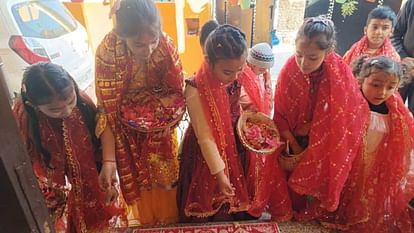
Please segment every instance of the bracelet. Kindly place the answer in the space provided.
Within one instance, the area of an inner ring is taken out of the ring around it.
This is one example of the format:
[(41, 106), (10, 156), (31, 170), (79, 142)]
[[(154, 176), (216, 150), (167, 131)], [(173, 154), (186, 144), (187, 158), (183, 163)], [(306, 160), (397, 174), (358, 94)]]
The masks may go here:
[(116, 163), (116, 160), (106, 159), (102, 160), (103, 163), (107, 162), (108, 163)]

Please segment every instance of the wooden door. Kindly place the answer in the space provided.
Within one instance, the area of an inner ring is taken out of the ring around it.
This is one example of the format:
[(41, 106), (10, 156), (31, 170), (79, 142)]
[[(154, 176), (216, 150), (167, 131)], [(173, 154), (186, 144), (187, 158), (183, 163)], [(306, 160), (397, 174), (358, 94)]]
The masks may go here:
[(30, 160), (22, 143), (16, 123), (11, 108), (8, 90), (6, 85), (3, 70), (3, 63), (0, 56), (0, 232), (5, 233), (26, 233), (38, 232), (45, 233), (54, 232), (42, 195), (37, 185), (36, 179), (33, 173)]

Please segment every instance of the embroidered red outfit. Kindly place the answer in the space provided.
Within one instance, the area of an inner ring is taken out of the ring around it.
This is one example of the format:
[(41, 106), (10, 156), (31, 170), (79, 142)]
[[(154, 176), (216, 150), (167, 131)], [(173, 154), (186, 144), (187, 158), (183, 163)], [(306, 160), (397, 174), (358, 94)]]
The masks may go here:
[(294, 56), (288, 59), (279, 76), (275, 93), (275, 107), (274, 120), (281, 132), (289, 130), (296, 137), (296, 131), (306, 124), (311, 124), (308, 136), (308, 145), (303, 153), (302, 159), (290, 175), (288, 184), (294, 193), (310, 196), (315, 199), (308, 207), (314, 209), (304, 209), (306, 206), (298, 206), (297, 200), (293, 197), (292, 202), (296, 210), (304, 214), (295, 216), (300, 219), (307, 219), (316, 217), (319, 213), (313, 210), (320, 208), (333, 212), (338, 206), (341, 191), (348, 176), (354, 158), (360, 145), (367, 121), (368, 112), (365, 101), (349, 68), (335, 52), (327, 54), (320, 70), (310, 75), (305, 75), (300, 71)]
[[(178, 200), (180, 204), (181, 211), (185, 213), (185, 217), (197, 217), (202, 218), (215, 215), (225, 205), (229, 207), (226, 214), (231, 214), (246, 211), (249, 206), (249, 202), (243, 170), (242, 159), (239, 155), (233, 126), (240, 114), (240, 86), (236, 80), (227, 86), (224, 85), (214, 77), (207, 62), (205, 62), (197, 73), (193, 84), (187, 85), (185, 93), (191, 121), (191, 125), (183, 142), (183, 151), (181, 155), (182, 164), (179, 178), (191, 176), (190, 180), (180, 179), (181, 193)], [(226, 198), (219, 190), (217, 181), (214, 175), (223, 169), (235, 190), (235, 197)]]
[[(171, 223), (177, 221), (177, 209), (175, 205), (175, 186), (178, 176), (177, 139), (174, 130), (164, 137), (158, 137), (153, 133), (140, 133), (123, 125), (118, 118), (120, 102), (132, 98), (141, 90), (147, 90), (160, 89), (170, 92), (182, 93), (183, 87), (183, 76), (181, 64), (172, 41), (164, 34), (160, 35), (159, 43), (146, 64), (136, 64), (133, 55), (127, 47), (126, 42), (111, 32), (104, 39), (98, 48), (96, 56), (96, 84), (99, 110), (97, 132), (98, 136), (108, 125), (114, 135), (115, 141), (117, 166), (122, 192), (127, 203), (135, 208), (137, 203), (139, 212), (134, 214), (143, 224)], [(152, 211), (148, 202), (152, 202), (152, 206), (158, 205), (160, 209)], [(151, 201), (153, 196), (158, 196), (159, 201)], [(154, 214), (161, 216), (158, 220)]]
[[(60, 232), (64, 231), (70, 233), (75, 232), (79, 233), (90, 232), (103, 232), (113, 225), (109, 221), (115, 216), (121, 214), (120, 210), (113, 206), (107, 206), (105, 203), (105, 193), (101, 191), (98, 185), (98, 172), (96, 167), (95, 154), (97, 148), (93, 145), (90, 134), (80, 111), (76, 106), (70, 116), (64, 119), (58, 119), (50, 118), (39, 111), (37, 114), (42, 146), (50, 153), (51, 157), (50, 165), (54, 168), (46, 168), (37, 150), (34, 146), (34, 142), (28, 137), (29, 129), (27, 119), (27, 115), (20, 99), (16, 104), (14, 110), (17, 121), (23, 137), (24, 142), (31, 159), (34, 172), (39, 184), (39, 186), (44, 195), (47, 206), (55, 223), (55, 229)], [(70, 185), (70, 189), (66, 181), (66, 177)]]
[(358, 42), (354, 43), (350, 49), (346, 52), (343, 58), (345, 62), (349, 65), (353, 62), (352, 61), (363, 55), (368, 55), (366, 56), (373, 57), (383, 55), (389, 57), (394, 60), (398, 62), (400, 61), (400, 57), (393, 46), (390, 39), (388, 38), (385, 39), (383, 45), (373, 53), (370, 52), (368, 46), (368, 38), (367, 36), (363, 36)]

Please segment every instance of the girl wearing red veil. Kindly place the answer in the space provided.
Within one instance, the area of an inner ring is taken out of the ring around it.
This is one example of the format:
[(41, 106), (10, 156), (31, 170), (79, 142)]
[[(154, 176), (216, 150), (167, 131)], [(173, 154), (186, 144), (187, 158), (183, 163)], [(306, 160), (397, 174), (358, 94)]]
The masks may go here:
[[(100, 154), (99, 147), (99, 142), (94, 133), (96, 108), (87, 96), (80, 94), (74, 81), (67, 72), (57, 65), (49, 63), (38, 63), (30, 67), (25, 71), (22, 84), (22, 98), (17, 101), (14, 109), (15, 115), (31, 160), (34, 172), (55, 226), (55, 231), (62, 233), (105, 232), (115, 225), (115, 217), (121, 215), (122, 211), (110, 203), (117, 199), (117, 191), (113, 189), (101, 190), (98, 184), (97, 160)], [(102, 160), (103, 164), (109, 161)]]
[(206, 42), (205, 49), (207, 55), (206, 60), (196, 75), (195, 79), (188, 80), (185, 92), (189, 114), (191, 119), (191, 125), (186, 134), (182, 147), (181, 159), (183, 164), (180, 177), (191, 177), (190, 180), (181, 179), (179, 183), (183, 194), (177, 199), (183, 215), (182, 221), (190, 221), (194, 222), (243, 220), (256, 218), (247, 212), (251, 205), (246, 183), (245, 168), (246, 160), (245, 153), (234, 133), (234, 126), (240, 114), (240, 84), (237, 78), (245, 63), (247, 47), (244, 34), (238, 29), (229, 25), (222, 25), (210, 34)]
[[(271, 47), (266, 43), (259, 43), (251, 48), (247, 57), (247, 63), (243, 70), (240, 74), (239, 79), (242, 86), (241, 91), (240, 103), (243, 111), (253, 111), (261, 112), (271, 117), (272, 113), (273, 103), (270, 70), (274, 63), (274, 56)], [(278, 166), (277, 159), (277, 154), (263, 155), (257, 154), (246, 150), (246, 180), (249, 197), (251, 201), (248, 213), (259, 218), (266, 208), (273, 191), (279, 191), (284, 192), (279, 187), (286, 187), (286, 183), (283, 172)], [(278, 213), (274, 212), (275, 218), (280, 221), (289, 219), (293, 213), (276, 208), (282, 211)], [(274, 202), (283, 203), (289, 203), (289, 199), (281, 195), (274, 195), (271, 197), (282, 198), (281, 200), (275, 199)], [(273, 189), (278, 186), (277, 190)]]
[(369, 127), (364, 139), (363, 147), (355, 160), (348, 180), (342, 194), (339, 209), (333, 214), (326, 215), (322, 220), (324, 225), (347, 232), (368, 233), (372, 232), (381, 233), (398, 232), (403, 233), (414, 232), (414, 225), (410, 217), (409, 202), (414, 195), (414, 171), (413, 167), (414, 157), (414, 121), (409, 111), (396, 91), (405, 78), (400, 65), (386, 56), (381, 56), (367, 59), (363, 57), (355, 61), (354, 72), (359, 80), (362, 92), (371, 110)]
[(368, 16), (366, 25), (364, 29), (364, 36), (349, 49), (345, 54), (343, 58), (345, 62), (349, 65), (351, 65), (352, 61), (363, 55), (371, 57), (382, 55), (385, 55), (398, 62), (400, 61), (400, 57), (394, 48), (389, 38), (392, 34), (396, 19), (395, 13), (392, 9), (387, 6), (382, 6), (374, 9), (370, 12)]
[[(323, 17), (314, 17), (305, 20), (298, 32), (296, 40), (296, 54), (289, 59), (281, 71), (276, 86), (274, 120), (278, 127), (282, 137), (287, 142), (286, 153), (282, 153), (280, 158), (298, 161), (289, 173), (288, 181), (295, 217), (299, 220), (309, 220), (317, 217), (324, 211), (335, 211), (338, 206), (340, 195), (362, 140), (368, 118), (368, 111), (364, 100), (353, 77), (351, 70), (333, 50), (335, 42), (335, 34), (333, 22)], [(287, 168), (286, 164), (281, 163), (282, 167)]]

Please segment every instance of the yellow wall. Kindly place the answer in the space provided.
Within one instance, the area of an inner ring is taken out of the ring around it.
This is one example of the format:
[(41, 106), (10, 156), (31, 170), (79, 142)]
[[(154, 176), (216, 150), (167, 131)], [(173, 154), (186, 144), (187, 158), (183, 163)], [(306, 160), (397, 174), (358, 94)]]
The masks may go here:
[[(210, 3), (206, 5), (202, 12), (198, 13), (193, 12), (186, 0), (184, 0), (185, 2), (183, 21), (178, 24), (176, 18), (177, 11), (175, 3), (157, 3), (157, 7), (159, 10), (162, 17), (162, 28), (174, 41), (177, 47), (178, 36), (177, 25), (184, 24), (184, 35), (180, 37), (185, 40), (184, 46), (180, 54), (186, 76), (190, 76), (196, 72), (200, 66), (203, 60), (202, 52), (199, 43), (199, 37), (195, 36), (187, 35), (187, 26), (185, 22), (185, 18), (199, 18), (199, 29), (207, 21), (211, 18), (211, 5)], [(100, 2), (93, 3), (89, 2), (85, 3), (74, 3), (66, 2), (65, 5), (73, 15), (87, 30), (91, 46), (95, 52), (95, 50), (103, 38), (113, 27), (113, 21), (108, 16), (110, 9), (110, 5), (104, 5)]]
[(157, 7), (162, 17), (162, 22), (161, 20), (162, 26), (162, 30), (170, 36), (174, 41), (177, 46), (177, 34), (176, 15), (176, 11), (175, 4), (173, 3), (165, 3), (159, 4), (161, 3), (157, 4)]
[(184, 29), (185, 35), (185, 50), (180, 54), (186, 74), (187, 77), (192, 76), (199, 68), (203, 61), (203, 56), (201, 47), (199, 41), (199, 36), (187, 35), (187, 25), (185, 21), (186, 18), (199, 18), (199, 33), (201, 29), (205, 22), (211, 19), (211, 6), (209, 3), (201, 13), (194, 13), (188, 3), (186, 3), (184, 9), (184, 25), (185, 31)]
[(274, 8), (270, 8), (274, 5), (274, 0), (261, 0), (259, 1), (255, 1), (257, 2), (256, 9), (255, 27), (254, 40), (253, 38), (254, 43), (253, 44), (264, 42), (271, 44), (271, 32), (273, 28), (273, 22), (271, 17), (272, 15), (271, 10)]
[(227, 17), (228, 22), (227, 23), (238, 27), (245, 33), (248, 47), (250, 47), (251, 42), (252, 40), (251, 36), (252, 32), (252, 22), (253, 10), (251, 9), (241, 9), (240, 5), (235, 5), (237, 6), (229, 6), (228, 9), (228, 13)]

